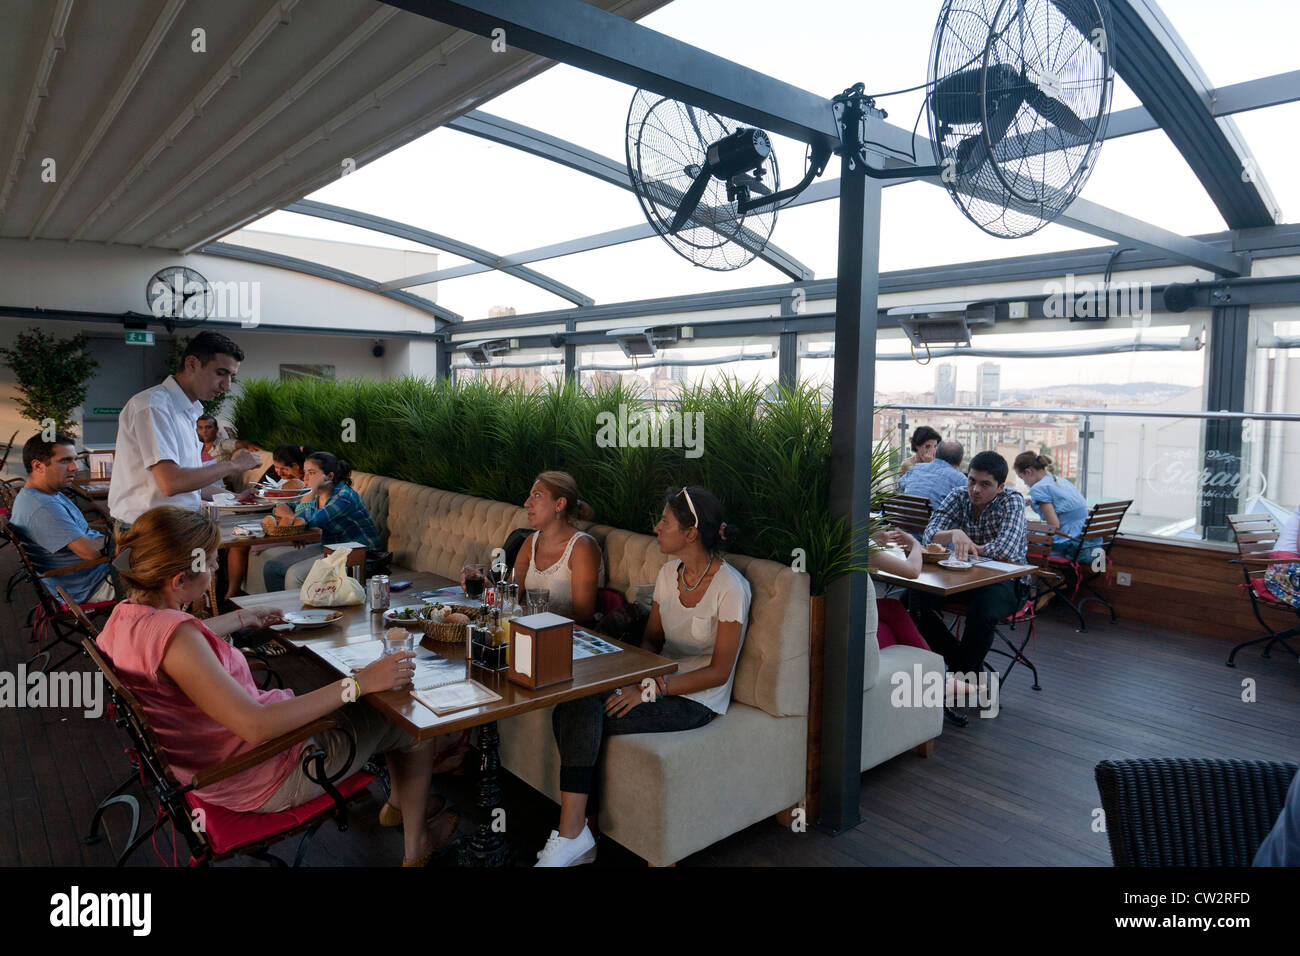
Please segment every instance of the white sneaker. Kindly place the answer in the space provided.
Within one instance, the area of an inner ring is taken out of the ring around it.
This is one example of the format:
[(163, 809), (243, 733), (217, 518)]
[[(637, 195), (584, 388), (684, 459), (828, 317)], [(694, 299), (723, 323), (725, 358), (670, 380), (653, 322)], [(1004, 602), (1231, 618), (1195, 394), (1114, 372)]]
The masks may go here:
[(537, 867), (560, 867), (575, 866), (594, 862), (596, 855), (596, 841), (585, 823), (583, 829), (578, 837), (570, 839), (561, 837), (556, 830), (552, 830), (546, 845), (538, 855)]

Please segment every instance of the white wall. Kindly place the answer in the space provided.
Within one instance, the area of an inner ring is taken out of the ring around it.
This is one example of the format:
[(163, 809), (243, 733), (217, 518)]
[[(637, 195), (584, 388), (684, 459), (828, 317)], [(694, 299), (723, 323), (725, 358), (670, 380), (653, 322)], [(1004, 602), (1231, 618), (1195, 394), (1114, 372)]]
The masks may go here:
[[(145, 291), (148, 280), (159, 270), (173, 265), (194, 268), (210, 282), (239, 282), (256, 284), (260, 324), (315, 328), (365, 328), (379, 334), (386, 331), (435, 332), (435, 319), (419, 309), (361, 289), (293, 271), (201, 254), (185, 256), (165, 250), (47, 241), (0, 239), (0, 306), (113, 313), (150, 313)], [(229, 321), (213, 317), (206, 324), (213, 328), (240, 327), (238, 317)]]

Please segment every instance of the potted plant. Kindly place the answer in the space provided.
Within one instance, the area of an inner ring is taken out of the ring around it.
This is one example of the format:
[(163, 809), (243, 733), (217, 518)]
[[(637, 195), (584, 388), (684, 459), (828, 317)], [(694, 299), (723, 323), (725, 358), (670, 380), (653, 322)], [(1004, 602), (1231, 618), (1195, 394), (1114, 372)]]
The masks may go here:
[(88, 338), (80, 333), (64, 340), (34, 327), (18, 334), (12, 348), (0, 349), (5, 365), (14, 372), (20, 397), (19, 408), (23, 415), (45, 429), (45, 422), (52, 422), (56, 430), (75, 437), (72, 412), (83, 403), (87, 392), (87, 384), (98, 364), (87, 352)]

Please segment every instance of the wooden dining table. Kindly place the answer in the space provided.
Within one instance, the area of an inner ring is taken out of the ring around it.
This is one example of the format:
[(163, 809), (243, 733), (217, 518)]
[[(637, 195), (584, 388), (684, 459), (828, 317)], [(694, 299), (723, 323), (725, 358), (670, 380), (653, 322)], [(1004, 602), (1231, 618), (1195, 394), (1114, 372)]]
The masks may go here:
[(872, 577), (884, 583), (940, 596), (945, 598), (978, 588), (1031, 575), (1037, 570), (1034, 566), (1009, 562), (992, 562), (982, 561), (967, 569), (956, 569), (940, 567), (937, 563), (924, 564), (920, 575), (914, 579), (879, 570), (871, 571)]
[(239, 548), (247, 549), (255, 545), (287, 545), (319, 542), (322, 536), (321, 528), (304, 527), (302, 531), (287, 535), (239, 535), (234, 532), (235, 527), (239, 525), (260, 522), (266, 515), (271, 513), (271, 507), (256, 511), (237, 511), (221, 510), (216, 520), (221, 531), (220, 549)]
[[(386, 691), (367, 695), (363, 701), (420, 741), (479, 726), (480, 784), (478, 791), (479, 827), (461, 851), (462, 862), (471, 865), (506, 865), (511, 853), (505, 834), (492, 831), (490, 824), (500, 799), (498, 720), (676, 672), (678, 663), (646, 650), (601, 637), (620, 651), (573, 661), (573, 679), (535, 690), (508, 681), (505, 670), (493, 672), (467, 660), (465, 643), (446, 644), (425, 642), (422, 646), (447, 660), (464, 665), (466, 676), (499, 695), (501, 699), (441, 715), (416, 700), (410, 689)], [(387, 627), (381, 614), (363, 605), (341, 608), (341, 619), (322, 628), (293, 630), (279, 640), (313, 654), (325, 670), (325, 679), (339, 674), (319, 652), (381, 639)], [(391, 595), (391, 607), (418, 606), (424, 602), (414, 594), (452, 586), (456, 583), (428, 573), (402, 574), (413, 583), (410, 589)], [(288, 612), (305, 608), (295, 590), (237, 597), (234, 602), (239, 608), (272, 607)], [(446, 604), (467, 599), (441, 597)]]

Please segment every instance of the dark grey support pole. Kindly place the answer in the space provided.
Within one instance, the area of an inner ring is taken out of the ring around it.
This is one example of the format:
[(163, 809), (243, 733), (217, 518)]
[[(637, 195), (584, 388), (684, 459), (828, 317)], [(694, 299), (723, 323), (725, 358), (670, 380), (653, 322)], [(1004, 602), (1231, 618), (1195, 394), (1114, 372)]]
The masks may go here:
[[(854, 529), (854, 551), (865, 554), (868, 541), (869, 478), (874, 405), (881, 181), (865, 177), (860, 159), (846, 155), (842, 161), (836, 306), (830, 504), (832, 516), (846, 520)], [(842, 575), (827, 591), (824, 670), (820, 825), (834, 833), (860, 823), (860, 776), (865, 625), (869, 585), (865, 572)], [(845, 113), (846, 126), (856, 128), (851, 101)]]
[(435, 375), (438, 380), (451, 379), (451, 359), (454, 346), (450, 340), (437, 342), (435, 366)]
[[(1229, 540), (1227, 516), (1237, 512), (1240, 504), (1239, 491), (1242, 478), (1242, 426), (1240, 421), (1206, 420), (1204, 426), (1204, 461), (1199, 491), (1200, 519), (1207, 540)], [(1247, 365), (1250, 353), (1249, 333), (1249, 305), (1220, 305), (1213, 307), (1206, 367), (1205, 410), (1211, 411), (1245, 412)]]
[[(566, 383), (574, 381), (576, 377), (576, 345), (566, 337), (565, 344), (563, 348), (564, 376)], [(572, 318), (565, 323), (566, 331), (573, 332), (576, 328), (576, 323)]]

